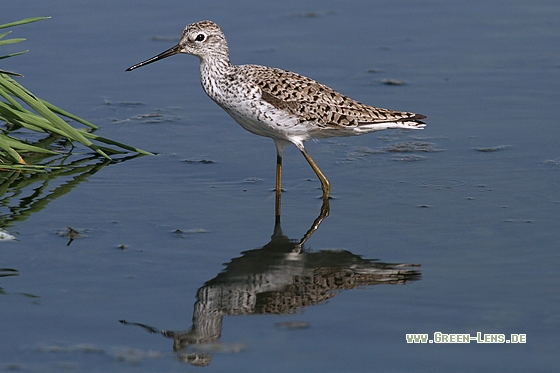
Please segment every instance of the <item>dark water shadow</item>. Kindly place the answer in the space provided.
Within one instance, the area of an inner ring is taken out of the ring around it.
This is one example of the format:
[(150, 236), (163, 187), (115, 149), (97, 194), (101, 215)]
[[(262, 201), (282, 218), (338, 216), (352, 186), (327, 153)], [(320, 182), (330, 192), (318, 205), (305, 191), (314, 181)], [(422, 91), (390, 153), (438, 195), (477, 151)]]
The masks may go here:
[[(363, 258), (346, 250), (324, 250), (313, 252), (307, 252), (304, 247), (304, 242), (318, 229), (320, 224), (329, 213), (328, 199), (323, 204), (319, 215), (301, 239), (291, 239), (282, 232), (279, 215), (276, 220), (273, 233), (269, 242), (260, 248), (242, 252), (240, 257), (233, 258), (216, 277), (206, 282), (197, 292), (193, 313), (192, 326), (187, 330), (161, 330), (149, 325), (123, 320), (119, 320), (122, 324), (140, 327), (151, 333), (157, 333), (173, 340), (173, 349), (180, 361), (199, 366), (206, 366), (210, 364), (214, 353), (235, 349), (222, 346), (219, 341), (222, 330), (224, 316), (262, 314), (272, 314), (281, 315), (293, 313), (304, 307), (320, 304), (334, 297), (342, 290), (350, 290), (360, 286), (366, 286), (394, 284), (403, 284), (421, 279), (421, 272), (415, 268), (420, 264), (388, 263)], [(290, 328), (306, 327), (305, 323), (294, 322), (281, 325)]]

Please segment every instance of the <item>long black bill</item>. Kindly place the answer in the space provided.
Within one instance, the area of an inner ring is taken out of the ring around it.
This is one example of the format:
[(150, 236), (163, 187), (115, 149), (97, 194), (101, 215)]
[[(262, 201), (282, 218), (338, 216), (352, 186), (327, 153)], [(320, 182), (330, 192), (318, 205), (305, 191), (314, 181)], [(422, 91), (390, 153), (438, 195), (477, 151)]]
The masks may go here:
[(181, 49), (181, 47), (179, 44), (175, 46), (149, 59), (134, 65), (126, 69), (126, 71), (130, 71), (135, 69), (146, 65), (173, 55), (180, 53)]

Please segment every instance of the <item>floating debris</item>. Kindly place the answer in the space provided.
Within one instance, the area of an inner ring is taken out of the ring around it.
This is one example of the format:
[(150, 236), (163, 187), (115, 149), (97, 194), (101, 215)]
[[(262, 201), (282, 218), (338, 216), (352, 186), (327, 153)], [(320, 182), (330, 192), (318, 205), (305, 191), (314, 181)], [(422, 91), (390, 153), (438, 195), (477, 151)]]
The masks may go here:
[(510, 148), (512, 146), (510, 145), (501, 145), (493, 147), (478, 148), (474, 148), (474, 150), (481, 152), (494, 152)]
[(420, 161), (428, 159), (427, 157), (418, 155), (406, 155), (404, 156), (398, 157), (394, 157), (393, 159), (394, 161), (409, 162), (413, 162)]
[(105, 105), (110, 106), (120, 106), (125, 107), (140, 106), (144, 106), (145, 104), (141, 102), (127, 102), (125, 101), (114, 103), (106, 99), (105, 98), (104, 103)]
[(171, 232), (173, 233), (173, 234), (182, 238), (187, 235), (197, 234), (204, 233), (209, 233), (209, 231), (202, 228), (193, 228), (191, 229), (187, 229), (185, 230), (181, 229), (177, 229)]
[(66, 230), (64, 230), (56, 231), (55, 233), (63, 237), (68, 237), (69, 241), (66, 246), (68, 246), (72, 243), (74, 239), (88, 237), (84, 233), (88, 231), (87, 229), (80, 229), (82, 230), (75, 229), (69, 226), (68, 225)]
[(384, 79), (380, 81), (382, 82), (380, 83), (387, 85), (393, 85), (397, 86), (399, 85), (403, 85), (407, 84), (402, 80), (390, 79)]
[(533, 223), (534, 221), (530, 219), (524, 219), (520, 218), (518, 219), (513, 218), (511, 219), (505, 219), (504, 222), (507, 223)]
[(186, 163), (203, 164), (211, 164), (216, 163), (215, 161), (203, 158), (199, 159), (186, 159), (182, 161)]
[(549, 159), (551, 160), (545, 160), (543, 163), (543, 164), (548, 165), (556, 166), (560, 166), (560, 160), (555, 160)]
[(209, 233), (209, 231), (202, 228), (192, 228), (194, 229), (189, 229), (185, 232), (188, 234), (208, 233)]
[(299, 12), (293, 13), (289, 16), (291, 17), (298, 18), (319, 18), (328, 15), (332, 15), (336, 13), (333, 11), (328, 11), (320, 12), (310, 11), (308, 12)]
[(17, 240), (16, 237), (10, 234), (6, 231), (2, 229), (0, 229), (0, 241), (8, 241)]

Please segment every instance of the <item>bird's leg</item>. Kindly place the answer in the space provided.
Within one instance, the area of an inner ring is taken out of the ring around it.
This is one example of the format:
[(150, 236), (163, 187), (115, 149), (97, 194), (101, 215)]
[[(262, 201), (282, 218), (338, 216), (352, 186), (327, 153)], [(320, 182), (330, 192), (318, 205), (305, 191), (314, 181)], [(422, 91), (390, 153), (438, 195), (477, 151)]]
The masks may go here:
[(305, 158), (316, 174), (321, 182), (322, 186), (323, 194), (322, 198), (325, 200), (329, 198), (330, 188), (330, 184), (328, 180), (310, 156), (305, 149), (302, 144), (300, 145), (296, 145), (302, 153)]
[(281, 195), (282, 190), (281, 190), (282, 168), (282, 155), (278, 153), (277, 155), (276, 170), (276, 190), (275, 188), (276, 195), (275, 202), (276, 200), (275, 207), (275, 214), (277, 219), (279, 219), (280, 215)]
[(281, 183), (282, 185), (282, 157), (285, 146), (290, 143), (286, 141), (278, 139), (274, 139), (275, 144), (277, 152), (276, 173), (276, 186), (275, 190), (276, 194), (275, 202), (276, 200), (275, 207), (276, 218), (279, 222), (280, 214), (280, 209), (282, 188)]

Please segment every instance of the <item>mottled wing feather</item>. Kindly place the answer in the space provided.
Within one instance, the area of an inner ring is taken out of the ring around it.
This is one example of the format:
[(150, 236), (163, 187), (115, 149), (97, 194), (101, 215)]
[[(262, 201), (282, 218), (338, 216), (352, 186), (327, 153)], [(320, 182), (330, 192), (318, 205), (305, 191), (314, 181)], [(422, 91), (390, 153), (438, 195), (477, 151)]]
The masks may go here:
[(326, 128), (359, 126), (376, 123), (416, 121), (420, 124), (425, 116), (409, 112), (404, 112), (372, 107), (355, 101), (328, 87), (311, 79), (289, 71), (261, 66), (250, 65), (250, 74), (249, 78), (261, 89), (262, 99), (275, 107), (289, 112), (294, 115), (299, 117), (301, 122), (308, 121), (313, 122), (322, 127)]

